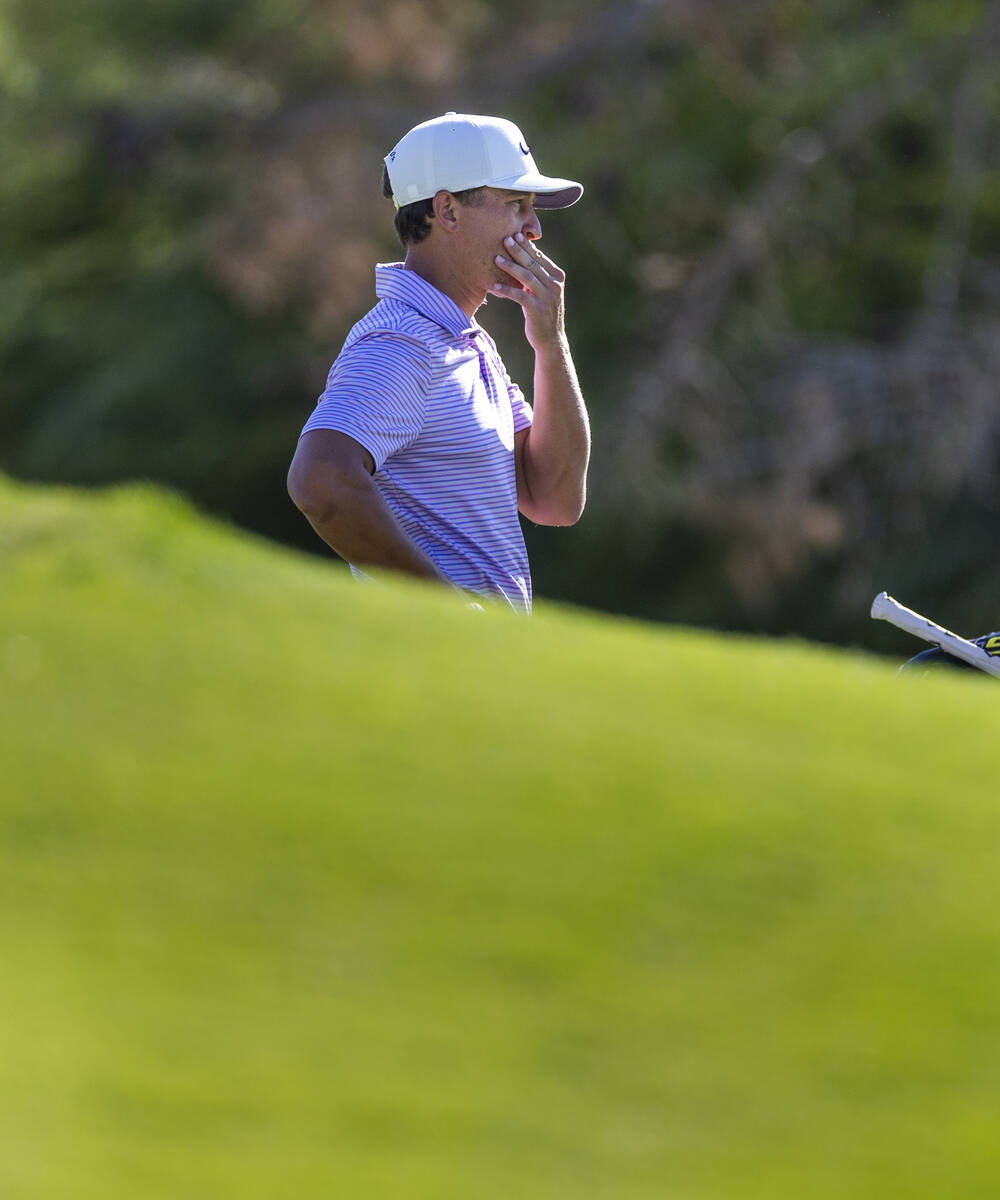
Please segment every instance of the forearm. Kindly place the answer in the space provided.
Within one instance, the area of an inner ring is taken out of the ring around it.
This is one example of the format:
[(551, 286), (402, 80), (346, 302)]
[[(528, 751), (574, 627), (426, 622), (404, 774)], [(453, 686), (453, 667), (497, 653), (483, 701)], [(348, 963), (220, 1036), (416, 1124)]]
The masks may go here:
[(590, 453), (590, 430), (587, 412), (566, 336), (562, 334), (535, 350), (533, 421), (525, 437), (521, 455), (524, 501), (521, 507), (526, 516), (538, 523), (561, 525), (574, 523), (582, 513), (586, 498), (586, 479)]
[(314, 530), (338, 555), (358, 567), (389, 570), (444, 583), (449, 582), (432, 561), (404, 532), (370, 476), (362, 472), (351, 477), (341, 479), (318, 495), (292, 497)]

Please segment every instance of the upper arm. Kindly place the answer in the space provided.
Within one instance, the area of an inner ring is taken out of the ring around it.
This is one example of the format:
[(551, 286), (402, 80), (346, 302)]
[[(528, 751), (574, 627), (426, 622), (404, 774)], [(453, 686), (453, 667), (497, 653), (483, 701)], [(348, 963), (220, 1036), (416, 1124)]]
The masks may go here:
[(526, 470), (527, 442), (531, 427), (527, 426), (514, 434), (514, 457), (517, 499), (519, 512), (528, 519), (540, 524), (533, 512), (532, 498)]
[(331, 369), (326, 387), (302, 432), (334, 431), (347, 435), (363, 445), (370, 454), (378, 470), (389, 457), (411, 445), (421, 433), (425, 420), (431, 369), (427, 347), (413, 338), (382, 330), (376, 330), (352, 341), (341, 353)]
[(514, 434), (514, 454), (518, 509), (522, 515), (536, 525), (553, 526), (567, 526), (575, 524), (582, 512), (585, 499), (585, 486), (579, 479), (578, 472), (574, 469), (567, 471), (549, 458), (543, 457), (544, 465), (540, 468), (537, 456), (532, 457), (531, 433), (533, 425)]
[(374, 459), (369, 451), (353, 437), (337, 430), (318, 428), (304, 433), (300, 438), (288, 474), (288, 492), (299, 509), (314, 508), (327, 502), (342, 483), (348, 482), (362, 472), (371, 477), (375, 469)]

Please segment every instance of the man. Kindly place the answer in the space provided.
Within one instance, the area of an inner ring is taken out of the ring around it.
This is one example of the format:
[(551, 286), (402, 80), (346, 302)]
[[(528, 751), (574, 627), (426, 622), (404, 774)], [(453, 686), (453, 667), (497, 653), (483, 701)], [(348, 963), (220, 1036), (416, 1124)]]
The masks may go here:
[[(396, 206), (395, 226), (406, 251), (406, 262), (376, 267), (377, 305), (351, 331), (300, 439), (289, 473), (289, 494), (322, 539), (353, 566), (404, 572), (508, 603), (514, 610), (531, 611), (531, 581), (518, 512), (536, 524), (571, 525), (583, 511), (590, 446), (589, 424), (564, 329), (563, 271), (534, 245), (542, 235), (536, 209), (569, 207), (583, 194), (578, 182), (540, 175), (519, 128), (504, 119), (450, 113), (412, 128), (385, 159), (384, 189)], [(523, 309), (525, 335), (534, 352), (533, 407), (509, 378), (491, 338), (474, 319), (488, 295), (511, 300)]]

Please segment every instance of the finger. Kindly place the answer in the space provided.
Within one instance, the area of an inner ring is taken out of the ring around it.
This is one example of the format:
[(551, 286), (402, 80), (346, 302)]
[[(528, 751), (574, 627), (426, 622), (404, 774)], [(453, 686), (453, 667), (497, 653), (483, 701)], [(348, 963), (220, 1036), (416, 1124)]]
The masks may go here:
[(491, 290), (494, 295), (512, 300), (523, 307), (534, 302), (533, 293), (519, 284), (505, 284), (496, 282), (491, 285)]
[(552, 260), (545, 255), (542, 251), (538, 250), (537, 253), (539, 264), (543, 267), (547, 274), (553, 278), (556, 282), (563, 283), (566, 277), (564, 271)]
[(562, 269), (539, 248), (522, 234), (517, 234), (516, 239), (516, 246), (524, 250), (528, 264), (538, 267), (561, 282), (566, 278)]
[(539, 255), (527, 241), (522, 234), (518, 234), (516, 239), (512, 237), (505, 238), (505, 247), (510, 251), (510, 255), (513, 261), (529, 270), (544, 273), (544, 267), (541, 263)]
[(534, 270), (529, 266), (500, 255), (496, 255), (495, 262), (500, 268), (515, 279), (521, 286), (537, 290), (542, 286), (543, 280), (542, 272), (538, 269)]

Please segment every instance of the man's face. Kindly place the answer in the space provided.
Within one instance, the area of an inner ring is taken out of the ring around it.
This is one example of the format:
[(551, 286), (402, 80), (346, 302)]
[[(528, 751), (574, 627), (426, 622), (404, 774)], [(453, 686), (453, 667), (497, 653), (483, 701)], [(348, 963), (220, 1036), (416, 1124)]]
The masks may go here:
[(482, 191), (479, 204), (461, 206), (463, 248), (470, 275), (487, 293), (497, 281), (511, 286), (513, 279), (494, 262), (497, 255), (509, 256), (509, 250), (504, 244), (504, 239), (520, 232), (531, 241), (541, 238), (541, 227), (534, 209), (534, 194), (517, 192), (487, 187)]

